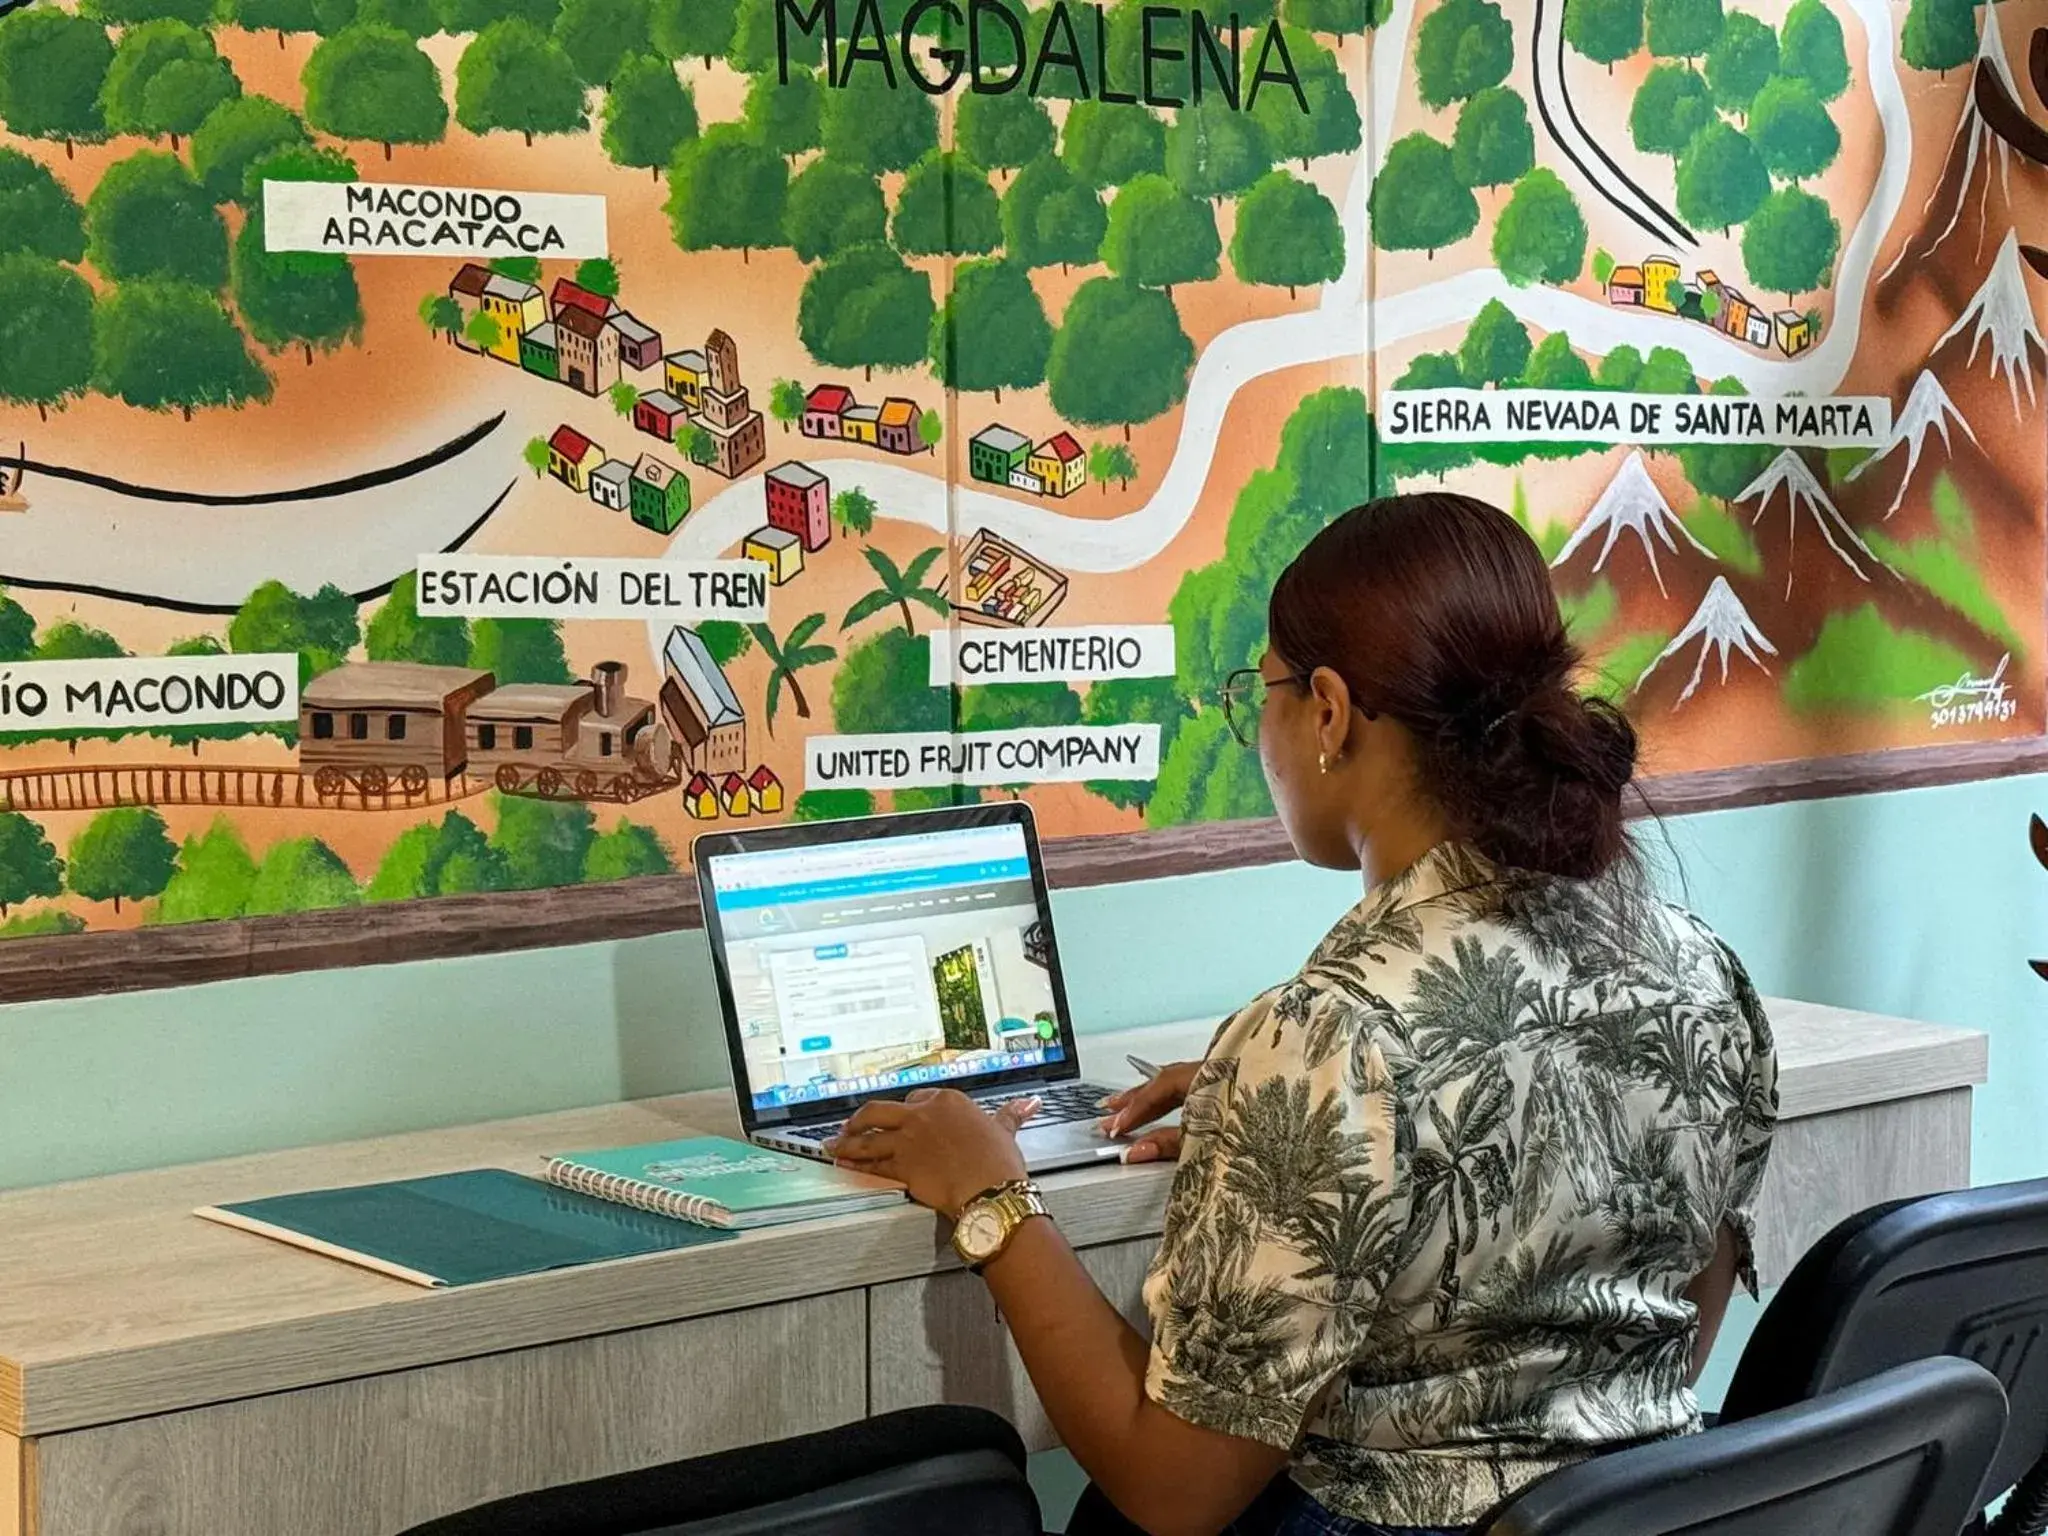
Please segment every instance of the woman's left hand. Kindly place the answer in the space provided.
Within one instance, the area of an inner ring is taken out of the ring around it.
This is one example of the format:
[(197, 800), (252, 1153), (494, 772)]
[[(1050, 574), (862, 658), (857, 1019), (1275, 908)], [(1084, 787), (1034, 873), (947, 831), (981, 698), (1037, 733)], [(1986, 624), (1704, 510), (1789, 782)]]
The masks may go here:
[(986, 1190), (1025, 1175), (1025, 1162), (1016, 1144), (1016, 1130), (1039, 1109), (1037, 1098), (1006, 1101), (993, 1115), (959, 1091), (923, 1089), (901, 1101), (872, 1100), (849, 1119), (841, 1136), (826, 1147), (839, 1165), (903, 1183), (912, 1199), (952, 1219), (968, 1201)]

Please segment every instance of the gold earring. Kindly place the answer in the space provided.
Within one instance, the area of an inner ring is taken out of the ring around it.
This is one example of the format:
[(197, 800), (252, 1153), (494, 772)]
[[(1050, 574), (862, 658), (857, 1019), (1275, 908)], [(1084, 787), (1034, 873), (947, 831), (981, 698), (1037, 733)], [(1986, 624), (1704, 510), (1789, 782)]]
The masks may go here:
[(1327, 752), (1319, 752), (1319, 771), (1324, 775), (1328, 775), (1330, 763)]

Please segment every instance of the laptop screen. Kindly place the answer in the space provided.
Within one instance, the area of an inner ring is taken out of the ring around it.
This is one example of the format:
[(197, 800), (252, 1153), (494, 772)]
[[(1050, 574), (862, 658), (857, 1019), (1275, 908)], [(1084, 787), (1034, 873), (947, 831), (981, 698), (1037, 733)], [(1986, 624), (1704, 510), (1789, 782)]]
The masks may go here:
[(1024, 829), (1013, 822), (712, 855), (706, 863), (746, 1077), (740, 1087), (759, 1114), (827, 1100), (941, 1084), (971, 1089), (979, 1079), (1062, 1061), (1067, 1037), (1049, 964), (1049, 924), (1037, 901)]

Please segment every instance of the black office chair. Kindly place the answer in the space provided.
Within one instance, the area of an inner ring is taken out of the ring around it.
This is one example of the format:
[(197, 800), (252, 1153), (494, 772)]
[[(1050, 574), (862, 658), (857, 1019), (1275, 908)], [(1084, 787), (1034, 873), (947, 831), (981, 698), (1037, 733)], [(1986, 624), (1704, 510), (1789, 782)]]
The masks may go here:
[(1852, 1533), (1856, 1536), (1954, 1536), (1971, 1514), (2005, 1422), (2005, 1398), (1994, 1376), (1971, 1362), (1947, 1358), (1920, 1361), (1806, 1402), (1704, 1432), (1600, 1456), (1552, 1475), (1520, 1494), (1475, 1529), (1476, 1536), (1785, 1536), (1789, 1533)]
[(1802, 1258), (1769, 1304), (1745, 1347), (1723, 1403), (1720, 1423), (1737, 1422), (1858, 1380), (1906, 1361), (1947, 1354), (1975, 1360), (1999, 1377), (2010, 1402), (2009, 1426), (1984, 1487), (1986, 1501), (2012, 1488), (2006, 1507), (1984, 1528), (1989, 1536), (2042, 1536), (2048, 1529), (2048, 1179), (1961, 1191), (1879, 1205), (1839, 1223)]
[(1025, 1477), (1025, 1450), (1014, 1428), (994, 1413), (972, 1408), (935, 1406), (901, 1411), (810, 1435), (507, 1498), (412, 1528), (402, 1536), (960, 1536), (1042, 1536), (1041, 1511)]

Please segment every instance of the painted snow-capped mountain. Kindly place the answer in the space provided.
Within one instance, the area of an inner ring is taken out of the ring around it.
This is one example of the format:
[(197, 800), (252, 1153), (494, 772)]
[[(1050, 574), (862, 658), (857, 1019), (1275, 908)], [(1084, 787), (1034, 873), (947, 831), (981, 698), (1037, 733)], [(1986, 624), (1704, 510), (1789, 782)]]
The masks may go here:
[(1829, 547), (1861, 580), (1871, 579), (1862, 562), (1881, 563), (1834, 504), (1821, 483), (1795, 449), (1786, 448), (1735, 498), (1739, 502), (1757, 501), (1751, 523), (1760, 523), (1780, 489), (1785, 492), (1788, 534), (1786, 547), (1787, 565), (1786, 595), (1790, 597), (1795, 567), (1791, 560), (1802, 521), (1811, 521)]
[(1714, 554), (1685, 528), (1651, 477), (1639, 449), (1629, 455), (1582, 522), (1551, 563), (1553, 568), (1561, 567), (1596, 537), (1603, 539), (1592, 569), (1597, 572), (1603, 568), (1623, 533), (1633, 533), (1644, 551), (1661, 594), (1669, 595), (1658, 563), (1657, 544), (1661, 543), (1667, 552), (1678, 553), (1677, 537), (1681, 537), (1699, 553), (1712, 561)]
[(1768, 675), (1770, 668), (1759, 653), (1776, 656), (1776, 648), (1756, 625), (1725, 577), (1717, 574), (1689, 622), (1639, 676), (1633, 690), (1639, 690), (1658, 667), (1696, 641), (1698, 647), (1691, 676), (1673, 706), (1674, 710), (1688, 701), (1700, 687), (1710, 652), (1718, 655), (1721, 683), (1728, 681), (1731, 652), (1738, 651)]
[[(1939, 233), (1920, 258), (1931, 255), (1957, 229), (1980, 171), (1988, 178), (1992, 175), (1991, 161), (1994, 151), (1997, 159), (1996, 177), (2001, 197), (2009, 206), (2011, 146), (1991, 129), (1977, 105), (1974, 92), (1968, 93), (1943, 164), (1943, 173), (1923, 208), (1923, 215), (1932, 214), (1936, 202), (1949, 185), (1951, 171), (1961, 150), (1962, 164), (1954, 186), (1954, 202)], [(1983, 66), (1994, 72), (2014, 100), (2020, 99), (2017, 83), (2005, 50), (1996, 4), (1981, 5), (1978, 49), (1971, 71)], [(1908, 241), (1881, 277), (1889, 277), (1915, 243)], [(1979, 207), (1989, 204), (1990, 187), (1987, 181)]]
[(2027, 289), (2016, 231), (2008, 230), (1985, 280), (1956, 321), (1933, 346), (1936, 352), (1974, 323), (1966, 366), (1975, 366), (1979, 351), (1988, 344), (1992, 377), (2006, 376), (2016, 414), (2020, 410), (2019, 389), (2023, 378), (2030, 406), (2036, 399), (2034, 351), (2039, 351), (2043, 362), (2048, 364), (2048, 345), (2036, 321)]
[(1909, 449), (1906, 466), (1893, 499), (1884, 516), (1888, 518), (1897, 512), (1912, 480), (1930, 432), (1939, 433), (1945, 455), (1954, 453), (1949, 423), (1958, 424), (1973, 445), (1977, 442), (1972, 428), (1931, 369), (1923, 368), (1912, 386), (1904, 408), (1895, 416), (1891, 430), (1880, 448), (1850, 471), (1848, 478), (1853, 481), (1890, 455), (1903, 444)]

